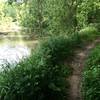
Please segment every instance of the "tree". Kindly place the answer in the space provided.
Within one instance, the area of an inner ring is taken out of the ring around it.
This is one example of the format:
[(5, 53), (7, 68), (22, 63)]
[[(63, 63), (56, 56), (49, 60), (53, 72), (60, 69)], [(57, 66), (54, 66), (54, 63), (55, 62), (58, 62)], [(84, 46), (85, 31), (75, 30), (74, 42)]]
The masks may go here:
[(21, 24), (25, 27), (26, 27), (32, 31), (37, 34), (47, 34), (58, 33), (72, 33), (76, 31), (77, 27), (82, 27), (86, 25), (87, 25), (88, 13), (94, 9), (95, 5), (97, 5), (97, 1), (99, 4), (99, 0), (93, 1), (95, 0), (88, 1), (90, 0), (30, 0), (26, 2), (28, 3), (24, 3), (24, 7), (22, 11), (21, 22)]
[(95, 13), (93, 14), (95, 14), (97, 10), (95, 9), (100, 9), (100, 1), (98, 0), (83, 0), (82, 2), (78, 7), (77, 18), (78, 16), (78, 22), (81, 27), (83, 27), (89, 24), (90, 19), (92, 20), (94, 20), (90, 18), (91, 14)]
[(21, 5), (21, 9), (22, 9), (20, 17), (21, 23), (22, 26), (26, 27), (31, 31), (32, 31), (37, 34), (43, 34), (43, 29), (42, 31), (43, 27), (42, 29), (43, 21), (43, 11), (42, 13), (43, 9), (43, 0), (32, 0), (28, 1), (26, 2), (28, 3), (24, 2), (25, 3)]

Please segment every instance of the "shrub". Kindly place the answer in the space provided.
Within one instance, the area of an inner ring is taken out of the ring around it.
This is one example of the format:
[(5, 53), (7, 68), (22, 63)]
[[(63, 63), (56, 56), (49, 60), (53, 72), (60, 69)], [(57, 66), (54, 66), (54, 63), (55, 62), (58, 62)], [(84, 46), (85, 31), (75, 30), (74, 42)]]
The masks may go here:
[(84, 93), (83, 91), (84, 95), (84, 100), (100, 100), (100, 65), (96, 65), (98, 66), (91, 66), (94, 67), (90, 70), (86, 70), (83, 75), (84, 75), (83, 81), (83, 85)]
[[(48, 39), (41, 43), (34, 53), (29, 57), (30, 58), (25, 59), (16, 65), (15, 67), (11, 68), (10, 67), (14, 66), (8, 65), (8, 66), (4, 71), (0, 73), (0, 94), (1, 100), (52, 100), (65, 100), (66, 98), (66, 91), (68, 88), (68, 83), (66, 80), (66, 78), (71, 72), (70, 68), (66, 66), (66, 67), (63, 65), (63, 61), (66, 57), (68, 58), (72, 55), (73, 51), (73, 47), (74, 41), (72, 43), (72, 38), (66, 39), (65, 37), (59, 36), (57, 37), (53, 37)], [(62, 63), (58, 63), (61, 62), (62, 62)]]
[(74, 55), (74, 48), (78, 45), (77, 42), (78, 42), (77, 37), (73, 36), (69, 37), (64, 36), (66, 37), (62, 36), (53, 36), (49, 38), (46, 40), (45, 40), (41, 43), (39, 48), (41, 49), (35, 50), (39, 52), (37, 53), (41, 53), (39, 55), (44, 58), (44, 61), (52, 62), (53, 66), (54, 65), (61, 62), (65, 59), (69, 60), (72, 58), (70, 57)]
[[(91, 23), (90, 26), (97, 28), (100, 33), (100, 23)], [(100, 34), (99, 33), (99, 35), (100, 35)]]
[(83, 75), (82, 87), (83, 95), (84, 100), (100, 100), (100, 46), (97, 46), (91, 53), (86, 63), (85, 69)]
[(81, 40), (86, 41), (91, 41), (95, 39), (99, 33), (97, 29), (96, 28), (92, 26), (89, 26), (79, 31), (79, 36)]
[(94, 48), (93, 52), (92, 50), (86, 62), (86, 68), (92, 68), (90, 67), (100, 65), (100, 46), (99, 45), (95, 48)]
[(97, 33), (97, 29), (96, 28), (91, 26), (92, 27), (87, 27), (81, 30), (80, 31), (81, 34), (90, 34), (88, 35), (93, 34)]
[(68, 84), (67, 84), (65, 80), (66, 72), (68, 73), (69, 71), (69, 69), (62, 66), (46, 66), (38, 67), (33, 65), (30, 60), (29, 60), (22, 62), (17, 65), (16, 66), (15, 68), (8, 71), (8, 70), (5, 71), (0, 74), (0, 92), (1, 100), (48, 100), (52, 99), (55, 100), (57, 98), (59, 100), (63, 100), (66, 95), (65, 92), (66, 89)]
[(19, 63), (15, 65), (11, 65), (7, 64), (6, 69), (5, 67), (4, 71), (0, 72), (0, 100), (52, 100), (65, 100), (67, 95), (67, 90), (69, 85), (66, 79), (71, 73), (71, 70), (69, 66), (67, 66), (65, 67), (64, 63), (63, 63), (66, 58), (68, 62), (71, 60), (72, 60), (72, 56), (74, 55), (74, 51), (77, 46), (79, 47), (81, 43), (80, 35), (72, 34), (74, 35), (66, 36), (52, 36), (49, 38), (42, 41), (41, 41), (39, 45), (31, 55), (29, 58), (25, 59), (24, 59)]

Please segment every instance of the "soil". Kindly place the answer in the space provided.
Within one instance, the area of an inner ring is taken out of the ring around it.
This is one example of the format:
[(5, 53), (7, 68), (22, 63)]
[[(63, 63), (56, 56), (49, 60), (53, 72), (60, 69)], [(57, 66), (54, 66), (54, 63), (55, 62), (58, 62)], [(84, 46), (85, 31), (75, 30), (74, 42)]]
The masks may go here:
[(73, 60), (70, 65), (71, 65), (72, 69), (73, 69), (73, 73), (72, 74), (68, 79), (70, 86), (69, 91), (69, 95), (68, 100), (82, 100), (81, 90), (81, 86), (82, 72), (84, 67), (85, 61), (87, 58), (92, 48), (93, 49), (99, 42), (100, 44), (100, 38), (97, 39), (93, 42), (92, 43), (88, 43), (88, 44), (84, 46), (84, 48), (80, 50), (76, 50), (75, 52), (76, 54), (74, 58), (73, 59)]

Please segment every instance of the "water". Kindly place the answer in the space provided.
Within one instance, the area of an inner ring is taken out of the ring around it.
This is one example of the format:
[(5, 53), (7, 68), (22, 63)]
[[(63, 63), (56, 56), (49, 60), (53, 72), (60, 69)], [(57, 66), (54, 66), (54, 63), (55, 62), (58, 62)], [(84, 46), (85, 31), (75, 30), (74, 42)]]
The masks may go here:
[(13, 64), (13, 63), (17, 63), (22, 59), (29, 56), (31, 51), (31, 49), (26, 45), (19, 42), (17, 43), (13, 43), (9, 41), (5, 42), (4, 42), (0, 44), (0, 70), (2, 66), (3, 65), (8, 62), (8, 63)]
[(31, 49), (33, 49), (37, 43), (37, 41), (35, 40), (31, 41), (33, 40), (26, 40), (29, 38), (28, 34), (26, 35), (21, 33), (20, 31), (21, 27), (17, 25), (19, 24), (16, 22), (8, 22), (10, 21), (6, 22), (6, 20), (4, 24), (3, 22), (0, 26), (0, 70), (3, 64), (4, 66), (6, 62), (11, 63), (9, 64), (17, 63), (22, 59), (28, 57), (30, 55)]

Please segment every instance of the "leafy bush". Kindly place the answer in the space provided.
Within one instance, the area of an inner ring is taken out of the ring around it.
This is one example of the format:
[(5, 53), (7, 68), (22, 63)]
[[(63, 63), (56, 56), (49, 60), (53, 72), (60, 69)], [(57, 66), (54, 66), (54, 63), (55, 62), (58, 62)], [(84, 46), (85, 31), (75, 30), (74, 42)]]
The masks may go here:
[(98, 32), (96, 28), (91, 26), (92, 27), (87, 27), (81, 30), (80, 29), (80, 34), (90, 34), (88, 35), (94, 34)]
[(66, 92), (65, 92), (68, 85), (65, 80), (66, 72), (68, 73), (69, 71), (69, 69), (62, 66), (43, 66), (40, 67), (36, 66), (33, 65), (30, 60), (29, 60), (22, 62), (15, 67), (15, 68), (8, 71), (9, 70), (7, 70), (0, 74), (0, 92), (1, 100), (33, 100), (51, 100), (51, 99), (55, 100), (57, 98), (59, 100), (63, 100), (66, 95)]
[(96, 9), (89, 12), (88, 15), (88, 23), (100, 23), (100, 18), (99, 20), (100, 16), (100, 8), (98, 6)]
[(42, 53), (38, 55), (40, 55), (47, 60), (48, 58), (48, 62), (52, 62), (52, 64), (56, 64), (61, 62), (65, 59), (69, 59), (69, 61), (72, 55), (73, 57), (74, 52), (74, 48), (78, 45), (77, 41), (78, 42), (77, 36), (76, 38), (74, 34), (73, 36), (69, 37), (59, 36), (53, 36), (49, 38), (46, 40), (45, 40), (41, 43), (39, 48), (42, 48), (38, 50), (41, 50), (37, 52)]
[[(33, 32), (38, 35), (45, 35), (43, 34), (49, 35), (47, 34), (51, 35), (53, 32), (53, 34), (64, 33), (75, 30), (72, 28), (76, 27), (77, 23), (76, 14), (75, 16), (76, 12), (72, 9), (74, 9), (74, 7), (70, 5), (72, 7), (69, 7), (69, 5), (67, 1), (65, 0), (44, 0), (46, 1), (40, 0), (28, 0), (30, 1), (26, 1), (28, 2), (22, 5), (21, 6), (20, 16), (19, 20), (22, 26), (26, 27), (26, 28), (31, 30)], [(69, 2), (71, 3), (72, 1), (74, 4), (74, 2), (73, 0)]]
[(75, 48), (79, 47), (82, 42), (79, 35), (75, 33), (75, 34), (68, 36), (50, 36), (52, 37), (45, 39), (47, 40), (40, 41), (40, 43), (39, 45), (31, 55), (29, 58), (25, 59), (19, 63), (15, 65), (10, 65), (8, 64), (4, 70), (5, 71), (0, 72), (0, 100), (52, 100), (65, 100), (67, 95), (67, 90), (69, 85), (66, 79), (71, 73), (71, 70), (69, 66), (65, 66), (63, 62), (64, 62), (65, 59), (69, 62), (74, 54), (74, 52)]
[(99, 15), (100, 9), (100, 2), (97, 0), (90, 0), (92, 1), (88, 0), (83, 0), (82, 3), (81, 2), (77, 8), (77, 18), (79, 26), (83, 27), (88, 25), (90, 23), (99, 22), (99, 18), (100, 14)]
[(83, 75), (83, 80), (82, 87), (83, 85), (82, 91), (83, 89), (83, 94), (84, 100), (100, 100), (100, 46), (97, 46), (91, 53), (86, 63), (86, 65)]
[(84, 74), (83, 82), (84, 94), (84, 100), (100, 100), (100, 65), (96, 65), (98, 66), (91, 66), (94, 67), (90, 70), (85, 71)]
[(87, 58), (86, 65), (87, 67), (85, 68), (92, 68), (90, 67), (100, 65), (100, 46), (98, 46), (92, 51), (91, 52), (88, 59)]
[[(68, 87), (68, 82), (67, 84), (66, 77), (71, 73), (71, 69), (67, 66), (66, 67), (64, 66), (63, 61), (65, 58), (69, 58), (72, 55), (73, 51), (74, 41), (72, 38), (68, 38), (70, 39), (60, 36), (56, 37), (53, 37), (48, 39), (41, 43), (34, 53), (28, 58), (22, 61), (15, 66), (16, 67), (10, 68), (13, 66), (9, 65), (3, 72), (0, 73), (0, 94), (1, 100), (52, 100), (65, 100)], [(58, 63), (61, 62), (62, 62), (62, 63)]]
[[(91, 23), (90, 26), (97, 28), (100, 33), (100, 23)], [(99, 35), (100, 35), (100, 34), (99, 33)]]
[(93, 26), (89, 26), (79, 31), (79, 38), (84, 41), (90, 41), (95, 39), (95, 36), (96, 38), (99, 33), (98, 30), (94, 27)]

